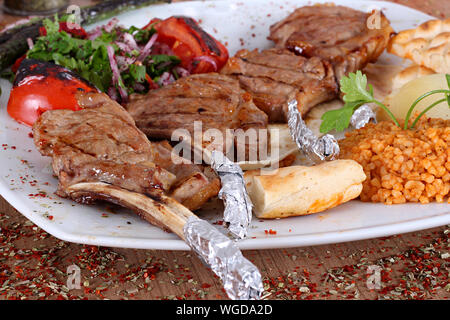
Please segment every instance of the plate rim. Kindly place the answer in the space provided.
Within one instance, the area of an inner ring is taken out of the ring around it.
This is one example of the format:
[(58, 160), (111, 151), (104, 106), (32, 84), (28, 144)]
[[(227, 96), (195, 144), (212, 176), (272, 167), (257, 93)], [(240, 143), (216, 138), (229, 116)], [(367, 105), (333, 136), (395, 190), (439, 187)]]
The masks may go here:
[[(249, 238), (236, 242), (239, 248), (245, 250), (254, 250), (299, 247), (363, 240), (427, 229), (450, 224), (450, 211), (429, 217), (418, 218), (394, 223), (383, 224), (371, 227), (357, 228), (339, 231), (313, 233), (301, 235), (284, 235), (273, 237), (269, 236), (258, 238)], [(0, 183), (0, 194), (10, 205), (40, 228), (59, 239), (80, 244), (127, 248), (162, 250), (190, 250), (189, 246), (181, 239), (148, 239), (127, 237), (119, 239), (113, 236), (94, 236), (73, 232), (67, 232), (53, 224), (49, 224), (44, 217), (34, 214), (31, 207), (21, 200), (16, 191), (9, 189), (5, 179), (1, 176)], [(365, 0), (359, 2), (381, 6), (386, 5), (394, 9), (411, 10), (429, 19), (437, 18), (415, 9), (394, 2)], [(188, 1), (192, 3), (201, 4), (219, 2), (225, 3), (240, 2), (239, 0), (208, 0), (204, 1)], [(158, 4), (162, 6), (186, 5), (187, 1), (168, 4)], [(349, 0), (336, 0), (337, 4), (349, 3)], [(308, 1), (313, 3), (330, 2), (322, 0), (317, 1)], [(250, 0), (255, 3), (261, 0)]]

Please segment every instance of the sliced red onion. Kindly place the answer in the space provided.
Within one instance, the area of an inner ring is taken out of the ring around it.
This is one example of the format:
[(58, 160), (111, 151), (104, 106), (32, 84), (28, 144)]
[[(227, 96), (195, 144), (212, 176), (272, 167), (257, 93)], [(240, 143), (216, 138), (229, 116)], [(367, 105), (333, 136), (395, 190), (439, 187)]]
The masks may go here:
[(112, 31), (115, 26), (116, 26), (119, 21), (117, 18), (115, 18), (111, 19), (104, 27), (104, 30), (109, 33), (110, 32)]
[(204, 61), (209, 63), (214, 67), (214, 71), (217, 71), (218, 69), (216, 62), (214, 59), (208, 56), (200, 56), (193, 59), (195, 61)]
[(109, 60), (113, 75), (112, 78), (113, 82), (116, 84), (120, 75), (119, 73), (117, 64), (115, 58), (114, 50), (112, 46), (107, 46), (107, 51)]
[(121, 50), (128, 53), (129, 52), (133, 50), (126, 44), (122, 42), (118, 41), (117, 41), (115, 42), (114, 42), (119, 48)]
[(121, 102), (124, 103), (128, 102), (128, 93), (126, 89), (121, 87), (121, 86), (118, 85), (118, 89), (121, 96)]
[(102, 28), (100, 25), (93, 30), (89, 32), (87, 36), (88, 40), (94, 40), (100, 36), (101, 36), (102, 32)]
[(135, 83), (133, 86), (133, 89), (137, 92), (141, 92), (145, 91), (145, 86), (139, 83)]
[(157, 83), (161, 85), (163, 81), (166, 81), (168, 79), (169, 75), (169, 73), (168, 72), (164, 72), (160, 77), (157, 82)]
[(33, 40), (31, 38), (27, 38), (27, 43), (29, 47), (29, 49), (32, 49), (34, 45)]
[(141, 52), (138, 58), (137, 57), (137, 61), (143, 61), (150, 53), (152, 47), (156, 40), (158, 36), (158, 35), (156, 32), (149, 40)]
[(110, 97), (112, 99), (117, 101), (118, 99), (116, 88), (113, 86), (112, 86), (108, 89), (107, 93)]
[(174, 69), (180, 77), (185, 77), (190, 75), (190, 72), (186, 69), (182, 67), (178, 66), (174, 68)]
[(152, 48), (152, 53), (155, 54), (156, 54), (175, 55), (171, 48), (166, 44), (158, 42), (155, 42)]
[(158, 82), (157, 80), (158, 85), (163, 86), (167, 85), (175, 81), (175, 77), (174, 79), (173, 75), (168, 72), (164, 72), (158, 80)]
[(158, 65), (158, 68), (163, 69), (168, 66), (171, 65), (172, 62), (168, 61), (167, 61), (165, 62), (164, 62)]
[(136, 42), (134, 38), (131, 34), (125, 32), (123, 35), (123, 39), (126, 44), (133, 50), (139, 50), (139, 47)]
[(113, 85), (114, 85), (118, 88), (120, 96), (121, 96), (122, 102), (126, 102), (128, 99), (128, 94), (126, 90), (120, 86), (121, 78), (121, 77), (115, 57), (114, 50), (112, 46), (108, 46), (107, 49), (108, 57), (110, 62), (110, 66), (111, 66), (113, 76), (112, 77)]
[(135, 59), (134, 58), (118, 55), (115, 56), (115, 57), (120, 71), (122, 72), (128, 69), (130, 65), (134, 63)]

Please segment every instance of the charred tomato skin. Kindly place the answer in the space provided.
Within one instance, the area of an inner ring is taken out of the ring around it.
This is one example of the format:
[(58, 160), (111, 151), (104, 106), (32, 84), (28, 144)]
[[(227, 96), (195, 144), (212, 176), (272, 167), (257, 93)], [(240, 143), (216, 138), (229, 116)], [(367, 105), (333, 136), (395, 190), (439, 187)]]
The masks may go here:
[[(200, 73), (215, 72), (220, 70), (224, 66), (228, 59), (229, 55), (225, 46), (202, 29), (194, 19), (188, 17), (178, 16), (174, 16), (164, 20), (156, 19), (151, 20), (149, 24), (144, 27), (144, 29), (155, 28), (158, 35), (157, 41), (166, 44), (171, 48), (175, 55), (181, 59), (181, 66), (187, 69), (192, 73)], [(213, 60), (216, 65), (204, 60), (196, 60), (205, 56), (209, 60)]]
[(21, 123), (32, 126), (42, 113), (48, 110), (62, 109), (79, 110), (80, 107), (76, 99), (76, 93), (80, 91), (89, 92), (100, 92), (94, 86), (71, 71), (55, 64), (32, 59), (25, 59), (19, 66), (10, 95), (7, 108), (7, 112), (12, 118)]

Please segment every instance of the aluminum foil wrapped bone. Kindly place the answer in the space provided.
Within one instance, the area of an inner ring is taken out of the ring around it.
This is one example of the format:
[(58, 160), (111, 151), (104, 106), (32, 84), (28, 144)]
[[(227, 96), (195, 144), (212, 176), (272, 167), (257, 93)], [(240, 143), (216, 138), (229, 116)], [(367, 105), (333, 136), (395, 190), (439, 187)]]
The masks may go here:
[(233, 241), (228, 238), (213, 226), (207, 222), (195, 216), (189, 218), (184, 227), (185, 240), (189, 245), (212, 270), (222, 281), (225, 290), (230, 299), (237, 300), (255, 300), (260, 299), (263, 290), (264, 292), (261, 275), (257, 267), (244, 257)]
[(376, 124), (376, 115), (375, 113), (369, 105), (365, 104), (361, 105), (357, 110), (355, 110), (351, 118), (350, 123), (355, 129), (359, 129), (363, 127), (371, 121), (374, 121)]
[(221, 152), (216, 150), (212, 152), (211, 159), (211, 166), (220, 177), (222, 186), (220, 191), (218, 197), (224, 201), (224, 206), (225, 206), (223, 219), (226, 223), (230, 232), (235, 238), (242, 239), (246, 237), (248, 232), (248, 228), (252, 219), (252, 203), (249, 197), (245, 186), (244, 175), (242, 170), (239, 165), (231, 161)]
[(290, 134), (300, 150), (302, 150), (308, 159), (315, 163), (319, 163), (323, 161), (334, 160), (339, 155), (340, 149), (337, 141), (334, 136), (327, 134), (319, 138), (309, 129), (303, 119), (297, 107), (298, 103), (295, 99), (288, 102), (288, 125), (290, 130)]

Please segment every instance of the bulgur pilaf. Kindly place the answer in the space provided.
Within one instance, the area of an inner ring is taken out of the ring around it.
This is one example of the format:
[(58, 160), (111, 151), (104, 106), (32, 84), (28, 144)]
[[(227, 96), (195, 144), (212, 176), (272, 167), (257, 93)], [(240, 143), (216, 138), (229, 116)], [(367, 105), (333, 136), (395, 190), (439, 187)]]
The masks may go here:
[(447, 197), (447, 203), (450, 203), (449, 193), (450, 189), (450, 120), (436, 119), (425, 119), (421, 118), (414, 129), (403, 130), (390, 121), (383, 121), (377, 124), (369, 124), (358, 130), (352, 131), (346, 134), (346, 138), (340, 141), (341, 153), (340, 158), (355, 160), (363, 166), (367, 178), (363, 183), (363, 190), (360, 196), (362, 201), (382, 202), (388, 204), (393, 204), (409, 202), (419, 202), (425, 204), (433, 201), (444, 202)]

